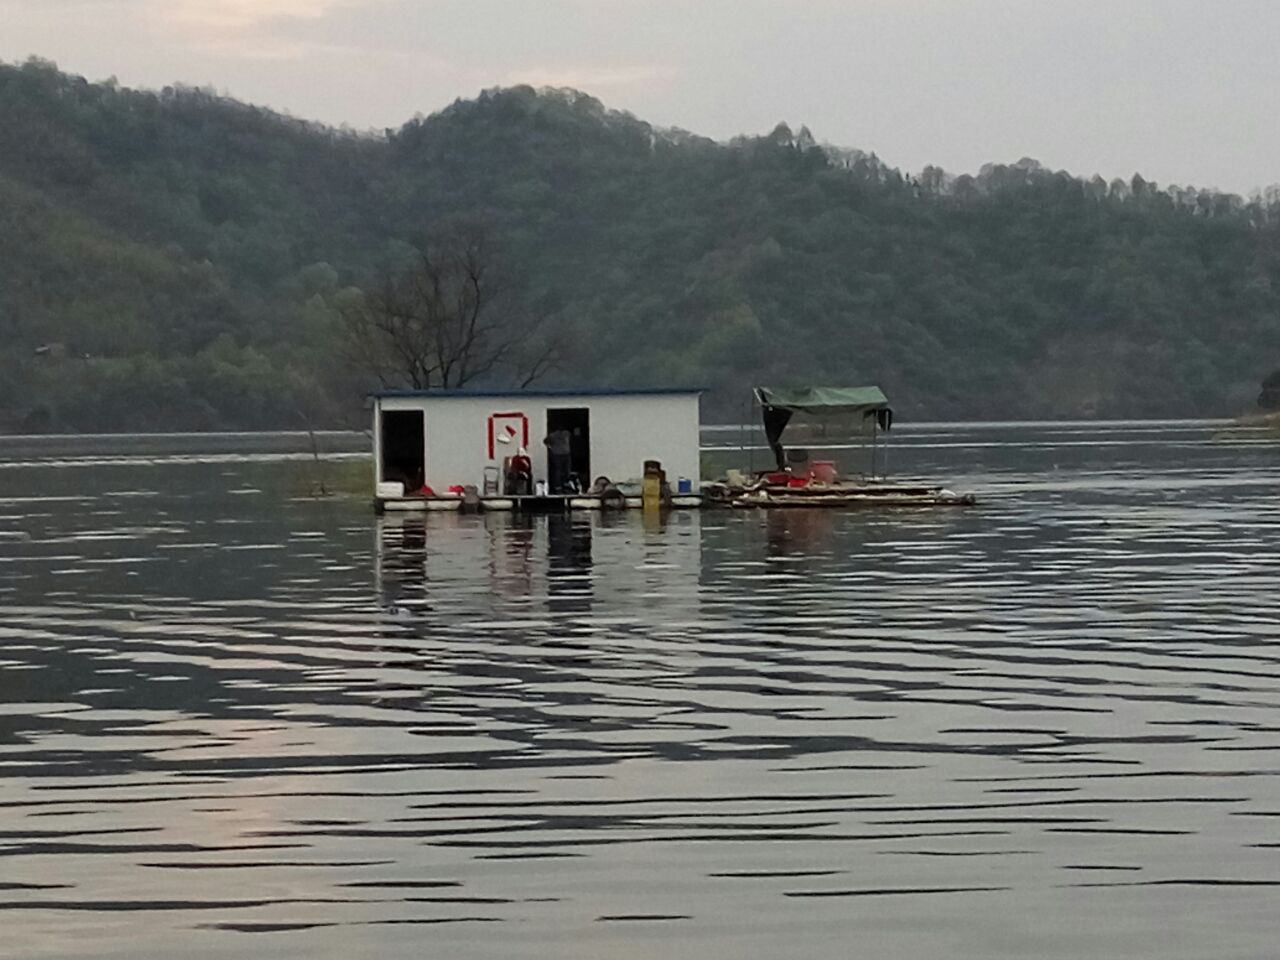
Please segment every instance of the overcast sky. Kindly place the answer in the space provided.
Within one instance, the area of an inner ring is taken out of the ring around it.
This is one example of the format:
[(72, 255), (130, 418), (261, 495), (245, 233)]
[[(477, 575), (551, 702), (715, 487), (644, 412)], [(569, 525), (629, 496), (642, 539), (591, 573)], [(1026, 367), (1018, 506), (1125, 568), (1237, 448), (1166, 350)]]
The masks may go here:
[(155, 88), (177, 81), (213, 87), (306, 118), (363, 128), (392, 127), (488, 87), (521, 83), (577, 87), (648, 121), (720, 138), (767, 131), (780, 121), (808, 125), (819, 140), (875, 151), (889, 163), (914, 171), (931, 162), (958, 173), (1027, 156), (1082, 175), (1129, 176), (1244, 192), (1279, 181), (1280, 2), (1270, 0), (0, 0), (0, 60), (17, 61), (36, 54), (86, 77)]

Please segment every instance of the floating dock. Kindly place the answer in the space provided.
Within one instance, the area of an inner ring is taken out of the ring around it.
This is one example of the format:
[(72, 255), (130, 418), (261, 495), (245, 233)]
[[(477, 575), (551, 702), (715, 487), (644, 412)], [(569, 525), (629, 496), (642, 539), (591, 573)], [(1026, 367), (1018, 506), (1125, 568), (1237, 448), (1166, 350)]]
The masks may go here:
[[(380, 498), (375, 502), (376, 508), (390, 512), (458, 511), (468, 508), (483, 512), (555, 513), (576, 510), (640, 509), (643, 505), (643, 497), (614, 497), (585, 494), (547, 495), (480, 496), (472, 502), (461, 496)], [(677, 509), (695, 509), (704, 506), (705, 499), (700, 495), (673, 495), (665, 506)]]

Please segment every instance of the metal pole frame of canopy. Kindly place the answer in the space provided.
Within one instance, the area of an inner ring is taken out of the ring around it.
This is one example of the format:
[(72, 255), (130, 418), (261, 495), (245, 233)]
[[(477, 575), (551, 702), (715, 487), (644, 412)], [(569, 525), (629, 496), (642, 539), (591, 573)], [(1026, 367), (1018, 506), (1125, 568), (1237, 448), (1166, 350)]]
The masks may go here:
[(893, 412), (884, 393), (876, 386), (862, 387), (818, 387), (784, 388), (756, 387), (751, 395), (761, 408), (766, 441), (781, 469), (785, 469), (785, 455), (781, 437), (794, 414), (798, 412), (819, 416), (831, 416), (843, 413), (861, 415), (864, 423), (869, 418), (872, 422), (871, 478), (875, 480), (879, 463), (878, 433), (882, 430), (888, 432), (893, 422)]

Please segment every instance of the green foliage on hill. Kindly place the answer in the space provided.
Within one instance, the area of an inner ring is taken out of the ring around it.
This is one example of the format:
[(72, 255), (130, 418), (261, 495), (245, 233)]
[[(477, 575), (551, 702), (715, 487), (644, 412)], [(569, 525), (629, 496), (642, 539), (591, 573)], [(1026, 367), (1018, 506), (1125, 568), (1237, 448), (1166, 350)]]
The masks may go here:
[(140, 92), (93, 84), (34, 61), (0, 68), (0, 428), (108, 430), (258, 427), (361, 422), (362, 378), (341, 351), (341, 305), (406, 261), (413, 248), (450, 220), (482, 221), (501, 246), (501, 262), (531, 314), (554, 319), (570, 349), (552, 382), (599, 385), (702, 384), (713, 388), (706, 413), (721, 420), (738, 416), (753, 382), (879, 383), (908, 417), (1166, 416), (1233, 413), (1256, 402), (1259, 382), (1280, 358), (1280, 203), (1203, 191), (1074, 178), (1025, 161), (954, 178), (933, 167), (909, 177), (862, 153), (819, 146), (804, 129), (721, 143), (649, 125), (574, 91), (497, 90), (377, 136), (327, 129), (195, 89)]

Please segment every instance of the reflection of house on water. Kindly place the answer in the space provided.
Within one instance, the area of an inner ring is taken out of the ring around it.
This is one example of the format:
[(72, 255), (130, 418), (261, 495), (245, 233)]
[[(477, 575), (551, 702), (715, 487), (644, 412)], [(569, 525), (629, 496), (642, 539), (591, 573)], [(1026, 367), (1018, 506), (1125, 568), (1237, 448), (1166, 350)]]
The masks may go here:
[(387, 514), (377, 519), (375, 553), (378, 597), (384, 608), (411, 618), (416, 613), (474, 615), (486, 621), (500, 616), (587, 615), (606, 607), (613, 616), (651, 605), (655, 596), (662, 596), (664, 607), (684, 601), (696, 605), (701, 563), (701, 518), (697, 512), (673, 512), (655, 524), (638, 512), (583, 512), (568, 514)]
[(551, 613), (591, 611), (592, 590), (593, 536), (591, 517), (570, 516), (546, 517), (547, 559), (547, 605)]

